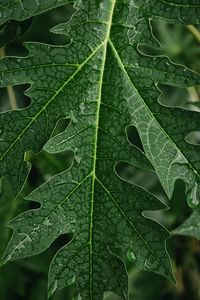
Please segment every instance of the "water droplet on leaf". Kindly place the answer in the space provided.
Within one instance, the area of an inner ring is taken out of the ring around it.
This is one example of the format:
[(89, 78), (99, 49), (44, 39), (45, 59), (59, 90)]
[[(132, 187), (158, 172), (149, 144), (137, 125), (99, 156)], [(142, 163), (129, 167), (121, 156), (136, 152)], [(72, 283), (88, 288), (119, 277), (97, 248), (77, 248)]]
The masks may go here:
[(134, 253), (133, 254), (133, 250), (132, 252), (129, 248), (127, 252), (127, 257), (130, 262), (134, 262), (136, 259), (136, 257)]

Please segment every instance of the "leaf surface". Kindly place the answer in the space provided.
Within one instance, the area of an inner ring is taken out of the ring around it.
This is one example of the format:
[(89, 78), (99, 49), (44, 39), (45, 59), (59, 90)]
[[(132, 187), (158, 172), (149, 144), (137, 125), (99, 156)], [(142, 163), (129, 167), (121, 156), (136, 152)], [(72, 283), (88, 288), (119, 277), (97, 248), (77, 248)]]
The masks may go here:
[[(10, 182), (14, 195), (19, 194), (28, 173), (28, 166), (24, 160), (24, 153), (29, 150), (39, 152), (45, 144), (45, 150), (54, 153), (70, 150), (74, 151), (74, 161), (71, 168), (56, 176), (34, 191), (27, 199), (41, 203), (41, 208), (26, 212), (15, 218), (11, 223), (14, 233), (4, 255), (2, 263), (12, 260), (33, 255), (45, 250), (61, 234), (73, 232), (73, 239), (57, 253), (51, 264), (49, 276), (49, 295), (53, 294), (56, 290), (75, 282), (75, 293), (82, 299), (102, 299), (104, 291), (110, 290), (127, 299), (128, 285), (124, 264), (115, 252), (117, 248), (122, 248), (127, 255), (139, 268), (156, 272), (174, 280), (164, 242), (170, 235), (161, 225), (142, 216), (143, 211), (161, 209), (165, 206), (152, 195), (141, 188), (123, 181), (117, 175), (115, 167), (119, 161), (128, 161), (136, 166), (146, 169), (154, 168), (167, 194), (171, 197), (176, 179), (182, 179), (186, 182), (188, 191), (199, 192), (199, 170), (198, 147), (185, 142), (185, 136), (198, 128), (199, 113), (181, 109), (164, 107), (158, 101), (160, 93), (158, 84), (170, 84), (183, 87), (197, 85), (200, 81), (200, 76), (181, 66), (172, 64), (167, 57), (152, 57), (142, 54), (138, 45), (145, 44), (158, 48), (158, 43), (152, 36), (149, 20), (153, 17), (184, 24), (192, 20), (197, 21), (200, 4), (182, 2), (152, 1), (109, 1), (75, 1), (74, 6), (76, 12), (68, 23), (58, 25), (51, 31), (61, 34), (70, 34), (72, 40), (68, 46), (55, 46), (38, 43), (25, 43), (30, 55), (24, 58), (11, 57), (3, 59), (0, 64), (0, 74), (1, 86), (29, 83), (32, 87), (26, 92), (33, 101), (27, 109), (6, 112), (0, 115), (1, 137), (1, 175)], [(133, 124), (137, 129), (144, 147), (145, 155), (136, 147), (128, 143), (125, 128)], [(72, 118), (68, 128), (57, 136), (51, 137), (52, 130), (60, 118)]]
[(193, 210), (195, 211), (190, 215), (190, 217), (184, 221), (181, 225), (172, 231), (172, 234), (177, 235), (189, 236), (198, 239), (196, 240), (200, 240), (200, 217), (199, 219), (200, 213), (198, 208), (197, 210)]
[(72, 2), (73, 1), (63, 0), (1, 0), (0, 7), (0, 24), (2, 24), (10, 20), (16, 20), (21, 21), (33, 16), (49, 10), (62, 5), (65, 4)]

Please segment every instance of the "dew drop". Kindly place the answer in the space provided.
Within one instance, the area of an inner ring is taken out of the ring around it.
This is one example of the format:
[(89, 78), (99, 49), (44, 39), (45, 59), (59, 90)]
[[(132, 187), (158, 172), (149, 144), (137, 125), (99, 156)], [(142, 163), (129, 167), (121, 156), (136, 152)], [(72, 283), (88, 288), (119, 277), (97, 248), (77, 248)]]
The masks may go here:
[(192, 208), (197, 208), (199, 204), (198, 193), (198, 185), (199, 184), (195, 183), (194, 187), (188, 191), (187, 196), (187, 201), (188, 205)]
[(136, 257), (134, 253), (133, 254), (133, 250), (132, 252), (129, 248), (127, 252), (127, 257), (130, 262), (134, 262), (136, 259)]

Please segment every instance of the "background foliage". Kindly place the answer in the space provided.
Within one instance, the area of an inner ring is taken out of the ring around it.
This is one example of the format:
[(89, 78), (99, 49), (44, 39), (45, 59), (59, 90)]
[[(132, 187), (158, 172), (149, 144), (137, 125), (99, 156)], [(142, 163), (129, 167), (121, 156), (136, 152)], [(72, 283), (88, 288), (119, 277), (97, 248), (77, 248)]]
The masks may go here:
[[(183, 299), (200, 299), (200, 243), (193, 238), (174, 236), (168, 243), (168, 249), (172, 258), (177, 280), (177, 288), (163, 277), (149, 272), (138, 272), (133, 263), (127, 263), (130, 281), (130, 300)], [(48, 269), (51, 260), (58, 249), (69, 240), (70, 236), (64, 235), (55, 241), (50, 248), (43, 253), (33, 257), (9, 263), (0, 270), (0, 300), (19, 300), (23, 299), (30, 300), (42, 300), (46, 298), (46, 292)], [(4, 226), (15, 216), (26, 209), (35, 208), (37, 204), (24, 201), (25, 196), (53, 175), (65, 169), (71, 163), (72, 153), (51, 155), (43, 151), (38, 154), (28, 153), (25, 159), (31, 162), (32, 169), (27, 182), (22, 192), (14, 202), (9, 202), (9, 187), (1, 191), (0, 199), (1, 203), (0, 210), (0, 250), (1, 254), (12, 232)], [(49, 29), (66, 19), (66, 14), (69, 18), (73, 10), (70, 6), (64, 6), (22, 22), (13, 21), (0, 28), (0, 48), (3, 44), (5, 36), (9, 42), (1, 51), (1, 58), (5, 55), (27, 55), (26, 50), (22, 45), (24, 41), (39, 41), (54, 44), (64, 44), (68, 42), (65, 36), (50, 33)], [(198, 35), (198, 26), (196, 36), (192, 27), (172, 25), (159, 21), (153, 21), (152, 25), (154, 34), (160, 42), (163, 48), (158, 54), (166, 54), (175, 62), (182, 64), (200, 73), (200, 39)], [(186, 204), (185, 194), (185, 186), (181, 181), (177, 182), (172, 200), (168, 203), (164, 192), (155, 175), (140, 170), (124, 164), (120, 166), (120, 173), (129, 181), (138, 182), (168, 204), (170, 210), (153, 213), (153, 217), (170, 230), (172, 230), (178, 226), (192, 213)], [(163, 93), (160, 100), (164, 105), (183, 107), (199, 111), (199, 102), (200, 88), (191, 88), (185, 89), (161, 86)], [(24, 85), (0, 90), (0, 108), (2, 112), (10, 109), (27, 107), (30, 103), (28, 98), (22, 93), (28, 87)], [(61, 300), (70, 299), (72, 291), (68, 289), (57, 293), (51, 298)], [(68, 124), (64, 121), (58, 124), (56, 131), (60, 132)], [(134, 135), (134, 142), (140, 144), (140, 140), (136, 140), (134, 130), (130, 130), (129, 135), (130, 140)], [(104, 297), (108, 300), (119, 300), (116, 296), (108, 294)], [(200, 143), (200, 136), (196, 135), (191, 137), (196, 143)], [(16, 98), (14, 102), (10, 101), (9, 93), (14, 93)], [(144, 52), (149, 53), (149, 49), (145, 47)], [(171, 101), (166, 103), (166, 98)]]

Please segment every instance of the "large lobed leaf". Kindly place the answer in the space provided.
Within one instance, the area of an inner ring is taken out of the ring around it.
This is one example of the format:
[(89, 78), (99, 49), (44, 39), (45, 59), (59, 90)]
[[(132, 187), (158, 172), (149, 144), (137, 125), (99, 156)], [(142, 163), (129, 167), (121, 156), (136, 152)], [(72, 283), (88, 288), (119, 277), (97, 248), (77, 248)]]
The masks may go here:
[[(138, 45), (145, 44), (158, 48), (158, 42), (153, 38), (149, 21), (152, 17), (159, 18), (182, 24), (197, 22), (200, 11), (200, 1), (154, 1), (127, 0), (79, 1), (74, 2), (75, 13), (69, 22), (55, 27), (52, 32), (70, 35), (72, 39), (68, 46), (55, 46), (36, 43), (25, 43), (26, 47), (29, 51), (29, 56), (24, 58), (7, 57), (0, 62), (1, 86), (30, 83), (32, 87), (26, 92), (33, 101), (27, 109), (5, 112), (0, 115), (1, 137), (1, 176), (9, 181), (15, 196), (20, 192), (30, 168), (24, 160), (24, 153), (29, 150), (40, 151), (45, 144), (45, 149), (51, 153), (69, 150), (74, 151), (74, 161), (69, 170), (57, 175), (33, 192), (27, 199), (41, 203), (41, 208), (26, 212), (15, 218), (11, 224), (14, 232), (1, 263), (36, 254), (46, 249), (60, 234), (73, 232), (73, 240), (60, 250), (52, 261), (49, 276), (49, 295), (61, 288), (75, 282), (75, 293), (79, 295), (79, 299), (102, 299), (103, 291), (110, 290), (127, 299), (128, 285), (124, 264), (115, 253), (117, 248), (121, 248), (136, 265), (142, 269), (154, 271), (174, 280), (165, 246), (165, 241), (169, 236), (166, 230), (158, 224), (142, 216), (143, 211), (160, 209), (164, 206), (153, 196), (141, 188), (122, 181), (118, 176), (115, 170), (116, 163), (123, 160), (145, 169), (152, 168), (145, 156), (139, 149), (128, 143), (125, 128), (133, 124), (138, 130), (146, 155), (153, 166), (168, 196), (172, 195), (174, 184), (178, 177), (186, 182), (188, 191), (199, 192), (199, 170), (198, 147), (187, 143), (184, 137), (190, 132), (198, 129), (199, 114), (181, 109), (164, 107), (157, 100), (160, 94), (157, 84), (162, 83), (185, 87), (200, 84), (200, 76), (181, 66), (174, 65), (165, 57), (151, 57), (141, 53)], [(57, 136), (50, 138), (52, 130), (59, 118), (71, 117), (71, 122), (66, 130)], [(45, 9), (38, 7), (38, 12), (68, 1), (44, 1), (48, 4)], [(198, 198), (194, 197), (195, 201), (191, 201), (191, 205), (198, 206)], [(8, 18), (13, 18), (12, 14), (7, 14)]]

